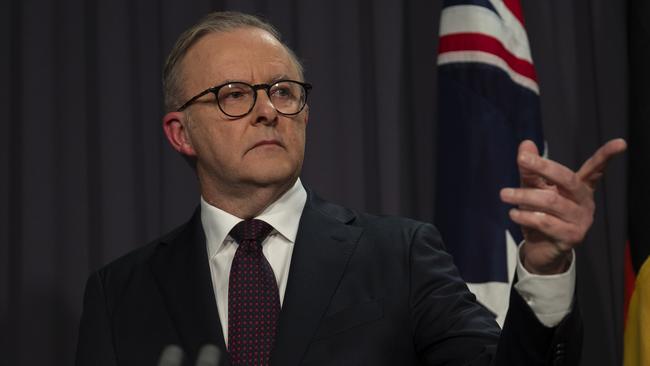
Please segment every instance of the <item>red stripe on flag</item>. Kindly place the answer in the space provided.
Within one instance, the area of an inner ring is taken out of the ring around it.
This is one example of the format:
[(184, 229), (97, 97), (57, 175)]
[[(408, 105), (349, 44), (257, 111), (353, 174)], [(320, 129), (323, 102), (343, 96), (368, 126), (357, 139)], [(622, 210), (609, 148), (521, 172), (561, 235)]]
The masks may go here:
[(478, 33), (456, 33), (441, 37), (439, 43), (439, 55), (446, 52), (463, 51), (480, 51), (492, 54), (504, 60), (509, 67), (515, 72), (532, 80), (537, 81), (536, 73), (533, 64), (525, 60), (518, 58), (507, 50), (499, 40), (493, 37)]
[(523, 27), (524, 23), (523, 13), (522, 9), (521, 4), (519, 0), (504, 0), (504, 4), (510, 11), (519, 21), (522, 25)]
[(624, 324), (626, 324), (627, 317), (629, 304), (635, 287), (636, 273), (635, 275), (634, 271), (631, 257), (630, 246), (628, 241), (625, 246), (624, 271), (625, 282), (624, 303)]

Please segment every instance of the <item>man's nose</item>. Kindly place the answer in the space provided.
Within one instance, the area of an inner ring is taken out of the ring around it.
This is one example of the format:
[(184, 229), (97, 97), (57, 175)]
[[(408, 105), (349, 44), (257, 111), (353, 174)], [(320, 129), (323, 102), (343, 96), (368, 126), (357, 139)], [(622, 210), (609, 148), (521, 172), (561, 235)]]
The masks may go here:
[(255, 117), (251, 120), (255, 123), (262, 123), (268, 125), (275, 125), (277, 122), (278, 113), (265, 89), (261, 89), (256, 91), (258, 93), (256, 102), (253, 111)]

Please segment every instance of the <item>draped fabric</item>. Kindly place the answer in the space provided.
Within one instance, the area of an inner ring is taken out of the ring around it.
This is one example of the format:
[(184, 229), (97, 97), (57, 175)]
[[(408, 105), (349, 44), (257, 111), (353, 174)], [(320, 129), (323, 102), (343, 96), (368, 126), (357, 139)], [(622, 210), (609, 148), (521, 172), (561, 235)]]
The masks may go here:
[(641, 366), (650, 364), (650, 260), (647, 259), (642, 265), (636, 278), (634, 291), (631, 297), (628, 308), (624, 333), (624, 366)]
[(526, 139), (534, 140), (542, 156), (546, 153), (542, 130), (540, 111), (539, 88), (519, 0), (502, 1), (446, 0), (442, 11), (438, 57), (438, 153), (436, 190), (435, 225), (445, 236), (445, 243), (468, 286), (480, 302), (494, 314), (499, 325), (503, 325), (508, 308), (511, 285), (515, 274), (517, 246), (523, 239), (522, 230), (509, 218), (508, 211), (512, 206), (501, 202), (499, 192), (502, 188), (519, 186), (520, 178), (516, 158), (519, 144)]
[[(161, 64), (178, 34), (209, 10), (232, 9), (263, 15), (277, 26), (305, 64), (307, 80), (313, 84), (303, 182), (328, 199), (360, 210), (409, 216), (431, 222), (433, 217), (437, 126), (436, 59), (439, 1), (342, 0), (307, 2), (296, 0), (195, 1), (161, 0), (8, 0), (0, 2), (0, 109), (3, 119), (0, 146), (0, 361), (9, 365), (70, 365), (73, 361), (84, 281), (93, 270), (185, 221), (198, 203), (198, 189), (191, 169), (168, 147), (161, 132), (162, 103), (160, 82)], [(544, 135), (552, 149), (550, 156), (574, 169), (606, 139), (626, 135), (627, 76), (625, 3), (602, 0), (523, 1), (529, 37), (538, 76)], [(578, 294), (585, 320), (584, 364), (618, 365), (622, 357), (622, 269), (625, 234), (625, 160), (618, 158), (611, 166), (596, 196), (598, 208), (593, 229), (578, 253)]]

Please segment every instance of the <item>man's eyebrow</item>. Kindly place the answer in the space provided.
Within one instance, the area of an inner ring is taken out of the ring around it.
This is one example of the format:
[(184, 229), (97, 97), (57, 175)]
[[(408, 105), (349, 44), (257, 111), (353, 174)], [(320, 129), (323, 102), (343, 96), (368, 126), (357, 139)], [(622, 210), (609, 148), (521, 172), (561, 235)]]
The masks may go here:
[[(270, 85), (282, 80), (294, 80), (286, 74), (276, 74), (271, 77), (272, 78), (267, 79), (267, 83)], [(213, 86), (215, 86), (227, 84), (232, 83), (242, 83), (253, 84), (250, 80), (234, 79), (226, 79)]]
[(270, 78), (269, 80), (269, 84), (272, 84), (278, 81), (283, 80), (289, 80), (291, 79), (288, 75), (284, 74), (277, 74)]
[(239, 79), (226, 79), (214, 85), (221, 85), (233, 83), (249, 83), (249, 81), (247, 81)]

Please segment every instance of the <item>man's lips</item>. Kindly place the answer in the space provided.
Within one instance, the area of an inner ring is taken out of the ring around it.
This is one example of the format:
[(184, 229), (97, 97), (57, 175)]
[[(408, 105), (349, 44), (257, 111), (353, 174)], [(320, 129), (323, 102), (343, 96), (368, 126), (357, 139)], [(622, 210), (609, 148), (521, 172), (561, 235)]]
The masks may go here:
[(280, 147), (284, 147), (282, 143), (280, 141), (276, 140), (261, 140), (254, 144), (249, 150), (255, 149), (255, 148), (268, 145), (275, 145)]

